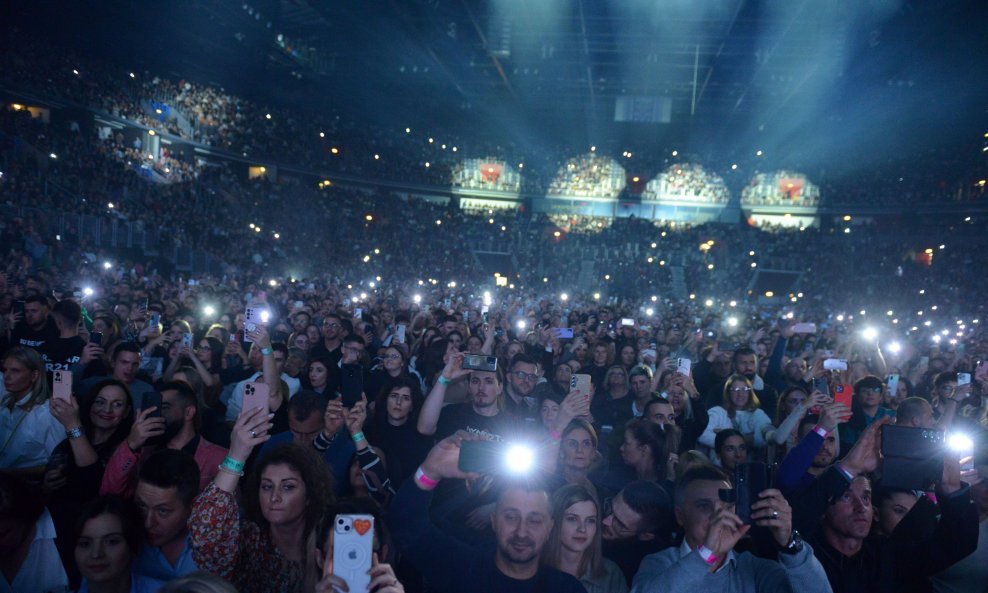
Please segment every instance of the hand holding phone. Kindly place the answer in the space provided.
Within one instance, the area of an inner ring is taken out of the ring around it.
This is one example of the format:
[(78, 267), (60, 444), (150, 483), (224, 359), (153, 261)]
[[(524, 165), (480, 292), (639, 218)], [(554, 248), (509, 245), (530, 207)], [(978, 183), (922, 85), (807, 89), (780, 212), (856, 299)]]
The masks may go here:
[(73, 379), (72, 373), (67, 371), (57, 370), (53, 372), (53, 398), (60, 399), (69, 402), (71, 398)]
[(253, 382), (244, 384), (244, 391), (242, 401), (242, 410), (251, 410), (255, 409), (268, 410), (270, 405), (270, 387), (265, 383)]
[(827, 370), (834, 371), (832, 370), (844, 371), (848, 370), (848, 362), (844, 359), (829, 358), (824, 361), (824, 369)]
[(369, 590), (371, 579), (370, 575), (373, 557), (374, 519), (373, 515), (353, 514), (341, 514), (336, 516), (334, 523), (334, 532), (332, 573), (345, 581), (349, 591), (360, 592)]

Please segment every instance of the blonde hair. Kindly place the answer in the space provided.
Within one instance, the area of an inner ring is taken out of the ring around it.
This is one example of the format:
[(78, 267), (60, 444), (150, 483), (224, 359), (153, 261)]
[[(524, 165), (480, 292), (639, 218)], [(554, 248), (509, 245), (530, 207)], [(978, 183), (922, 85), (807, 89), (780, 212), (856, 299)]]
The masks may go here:
[(723, 390), (723, 398), (722, 405), (726, 411), (734, 408), (730, 398), (730, 393), (731, 385), (735, 382), (743, 382), (748, 388), (749, 398), (748, 402), (742, 409), (746, 411), (753, 411), (760, 408), (760, 401), (757, 396), (751, 382), (744, 376), (737, 374), (732, 374), (725, 382)]
[[(46, 371), (40, 354), (32, 348), (20, 346), (9, 349), (2, 359), (4, 361), (12, 359), (27, 368), (29, 372), (36, 372), (37, 376), (34, 380), (29, 391), (30, 396), (27, 402), (20, 407), (25, 410), (29, 410), (49, 400), (50, 394)], [(23, 396), (19, 397), (12, 393), (8, 393), (4, 396), (3, 405), (12, 411), (17, 403)]]

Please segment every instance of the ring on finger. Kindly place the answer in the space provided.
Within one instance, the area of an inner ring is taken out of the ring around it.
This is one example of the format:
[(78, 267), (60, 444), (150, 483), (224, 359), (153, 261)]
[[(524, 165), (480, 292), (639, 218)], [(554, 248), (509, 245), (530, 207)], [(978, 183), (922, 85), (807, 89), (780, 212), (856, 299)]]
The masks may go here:
[(772, 514), (772, 518), (774, 519), (778, 519), (780, 515), (778, 511), (777, 510), (773, 510)]
[(251, 437), (253, 438), (257, 436), (257, 435), (256, 431), (252, 430), (250, 432)]

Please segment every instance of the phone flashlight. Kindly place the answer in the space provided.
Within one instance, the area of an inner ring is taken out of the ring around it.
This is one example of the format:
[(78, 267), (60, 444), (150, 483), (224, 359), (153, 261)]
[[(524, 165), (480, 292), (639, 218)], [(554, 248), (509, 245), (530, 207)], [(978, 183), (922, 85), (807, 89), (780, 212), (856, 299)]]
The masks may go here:
[(513, 474), (520, 475), (526, 474), (530, 472), (534, 466), (535, 462), (535, 454), (532, 448), (528, 446), (519, 444), (514, 444), (509, 447), (505, 453), (504, 464), (507, 471)]
[(95, 293), (94, 292), (93, 288), (87, 286), (83, 288), (83, 292), (84, 296), (88, 297), (93, 295)]
[(267, 310), (262, 310), (260, 313), (261, 322), (264, 323), (268, 323), (271, 315), (269, 311)]

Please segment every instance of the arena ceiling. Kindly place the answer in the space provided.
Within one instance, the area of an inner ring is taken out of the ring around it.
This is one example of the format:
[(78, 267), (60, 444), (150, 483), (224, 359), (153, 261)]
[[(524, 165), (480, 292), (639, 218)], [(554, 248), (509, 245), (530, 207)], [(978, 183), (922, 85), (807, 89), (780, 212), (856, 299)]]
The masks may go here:
[[(368, 0), (179, 0), (164, 2), (38, 0), (21, 16), (71, 42), (116, 55), (118, 59), (155, 65), (176, 76), (192, 77), (273, 101), (305, 103), (318, 108), (321, 103), (366, 112), (378, 119), (436, 118), (479, 125), (495, 121), (501, 129), (508, 113), (516, 126), (544, 126), (587, 141), (611, 134), (652, 137), (689, 135), (698, 144), (790, 141), (820, 126), (853, 130), (862, 125), (880, 126), (875, 135), (902, 134), (902, 117), (923, 116), (906, 127), (922, 134), (941, 133), (963, 120), (984, 119), (986, 57), (984, 35), (987, 11), (981, 1), (929, 2), (918, 0)], [(616, 108), (623, 98), (636, 98), (632, 119), (660, 119), (659, 126), (614, 125)], [(944, 97), (931, 113), (933, 96)]]

